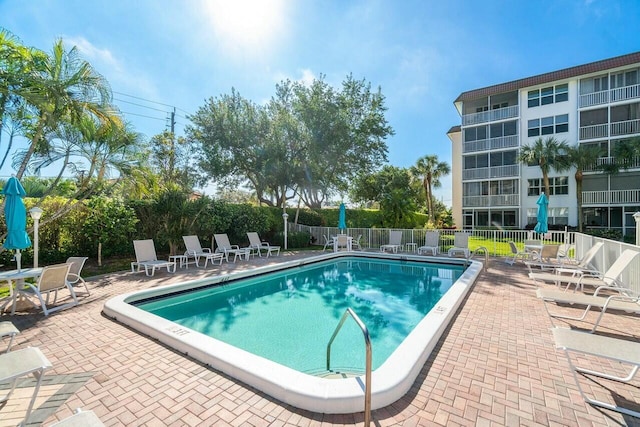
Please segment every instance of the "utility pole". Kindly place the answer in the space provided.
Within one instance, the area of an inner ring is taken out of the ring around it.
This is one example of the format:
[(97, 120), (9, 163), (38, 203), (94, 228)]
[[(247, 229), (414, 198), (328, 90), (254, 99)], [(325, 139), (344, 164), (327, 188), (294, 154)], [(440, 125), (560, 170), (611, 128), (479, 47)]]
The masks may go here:
[(170, 125), (171, 129), (171, 133), (174, 134), (175, 132), (175, 123), (176, 125), (175, 119), (176, 109), (174, 106), (172, 113), (171, 111)]

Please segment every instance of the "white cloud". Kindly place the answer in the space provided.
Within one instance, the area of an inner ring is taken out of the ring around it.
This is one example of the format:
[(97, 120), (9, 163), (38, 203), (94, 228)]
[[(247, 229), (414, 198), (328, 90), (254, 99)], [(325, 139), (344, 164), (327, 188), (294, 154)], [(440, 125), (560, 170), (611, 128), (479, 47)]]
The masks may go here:
[(75, 46), (86, 60), (87, 59), (92, 64), (97, 62), (108, 66), (118, 71), (122, 70), (120, 63), (115, 59), (110, 50), (106, 49), (101, 49), (97, 47), (83, 37), (65, 37), (64, 40), (67, 47)]

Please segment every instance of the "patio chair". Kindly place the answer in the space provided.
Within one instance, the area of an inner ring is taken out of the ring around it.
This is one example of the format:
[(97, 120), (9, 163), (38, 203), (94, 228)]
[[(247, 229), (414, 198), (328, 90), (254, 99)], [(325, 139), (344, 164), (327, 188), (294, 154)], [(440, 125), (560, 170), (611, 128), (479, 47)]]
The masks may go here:
[(509, 244), (512, 256), (509, 260), (509, 257), (506, 261), (508, 264), (513, 265), (516, 261), (519, 258), (523, 259), (523, 261), (528, 259), (529, 257), (529, 253), (523, 250), (519, 250), (515, 242), (513, 241), (509, 241), (508, 244)]
[[(16, 289), (18, 293), (13, 302), (12, 315), (15, 313), (16, 305), (18, 299), (21, 295), (25, 297), (27, 301), (36, 306), (35, 299), (37, 299), (46, 317), (53, 312), (68, 308), (79, 304), (73, 288), (67, 279), (71, 265), (70, 263), (53, 265), (44, 267), (38, 279), (36, 284), (24, 283), (25, 287)], [(65, 289), (69, 290), (72, 301), (64, 304), (58, 305), (52, 308), (50, 305), (49, 298), (52, 292), (54, 294), (54, 298), (51, 304), (55, 304), (57, 300), (58, 292), (58, 291)]]
[[(640, 412), (611, 403), (604, 402), (593, 398), (587, 397), (581, 385), (580, 380), (578, 373), (597, 376), (606, 379), (628, 383), (633, 379), (640, 366), (640, 343), (611, 337), (585, 333), (565, 328), (552, 328), (556, 348), (564, 351), (566, 356), (573, 376), (580, 393), (585, 401), (592, 405), (598, 406), (635, 417), (640, 417)], [(631, 365), (632, 367), (627, 377), (620, 377), (602, 372), (581, 368), (573, 363), (579, 359), (583, 361), (587, 358), (591, 360), (595, 358), (612, 360), (624, 365)], [(618, 396), (617, 401), (624, 402), (628, 400)], [(572, 359), (572, 354), (578, 356)]]
[(334, 239), (334, 251), (337, 252), (343, 249), (347, 251), (351, 251), (352, 249), (352, 238), (349, 236), (345, 234), (338, 234)]
[(429, 231), (425, 233), (425, 244), (417, 249), (418, 254), (426, 253), (430, 251), (434, 257), (439, 253), (439, 249), (440, 231)]
[(393, 230), (389, 232), (389, 243), (380, 246), (380, 251), (385, 252), (388, 250), (396, 254), (398, 251), (403, 249), (402, 240), (402, 231)]
[(352, 249), (355, 250), (355, 249), (362, 250), (361, 242), (362, 236), (363, 238), (362, 234), (359, 234), (358, 237), (352, 240)]
[(134, 240), (133, 243), (136, 256), (136, 261), (131, 263), (132, 272), (141, 272), (143, 267), (147, 276), (154, 276), (156, 270), (165, 267), (168, 272), (174, 273), (176, 269), (176, 263), (172, 261), (159, 260), (158, 261), (154, 243), (152, 239), (148, 239), (144, 240)]
[(94, 412), (90, 410), (81, 410), (79, 407), (74, 413), (74, 414), (66, 418), (55, 423), (49, 425), (49, 427), (104, 427), (104, 424), (102, 422)]
[(235, 263), (239, 255), (242, 260), (242, 256), (245, 256), (248, 260), (250, 253), (250, 248), (241, 248), (237, 245), (231, 245), (228, 237), (226, 233), (224, 234), (215, 234), (214, 237), (217, 246), (215, 252), (222, 253), (226, 261), (229, 262), (229, 254), (234, 254), (234, 261)]
[(541, 282), (553, 282), (559, 286), (565, 282), (567, 290), (572, 284), (583, 291), (584, 285), (596, 287), (604, 286), (615, 287), (619, 287), (618, 280), (620, 276), (640, 252), (628, 249), (623, 252), (609, 268), (606, 272), (602, 273), (598, 272), (585, 271), (574, 269), (556, 268), (554, 273), (545, 272), (535, 273), (529, 273), (529, 277), (536, 283)]
[(558, 260), (558, 252), (560, 248), (560, 245), (550, 244), (546, 244), (542, 246), (539, 258), (541, 263), (542, 262), (550, 263), (552, 259)]
[(261, 240), (257, 232), (246, 232), (249, 240), (249, 246), (252, 250), (256, 250), (260, 258), (262, 250), (266, 250), (266, 257), (268, 258), (274, 251), (277, 256), (280, 252), (280, 246), (273, 246), (266, 242)]
[(20, 379), (31, 374), (35, 377), (36, 381), (35, 387), (23, 420), (19, 425), (27, 425), (32, 410), (40, 388), (45, 371), (53, 367), (52, 365), (38, 347), (28, 347), (0, 355), (0, 383), (9, 382), (10, 386), (9, 391), (2, 397), (0, 397), (0, 403), (8, 401), (16, 387), (17, 384)]
[(572, 262), (572, 261), (566, 258), (558, 258), (559, 262), (526, 261), (525, 263), (529, 268), (530, 272), (533, 272), (533, 267), (538, 267), (541, 269), (570, 268), (593, 272), (598, 272), (592, 264), (593, 259), (604, 245), (602, 242), (597, 242), (587, 251), (579, 261)]
[(67, 278), (68, 283), (73, 286), (80, 285), (84, 286), (85, 291), (76, 291), (76, 295), (80, 294), (83, 295), (89, 296), (90, 294), (89, 290), (85, 281), (81, 276), (81, 272), (86, 261), (87, 261), (88, 257), (69, 257), (65, 262), (71, 264)]
[(459, 232), (454, 234), (454, 245), (448, 251), (448, 256), (451, 257), (458, 253), (462, 253), (465, 258), (469, 259), (471, 254), (468, 246), (469, 238), (470, 237), (469, 233), (463, 232)]
[(218, 260), (221, 265), (224, 255), (221, 253), (212, 252), (210, 248), (202, 248), (198, 236), (194, 235), (189, 236), (182, 236), (186, 248), (185, 255), (187, 258), (191, 257), (195, 259), (196, 266), (200, 267), (199, 263), (201, 258), (204, 258), (204, 268), (206, 268), (209, 260), (213, 266), (214, 261)]
[(9, 342), (5, 350), (5, 354), (6, 353), (10, 352), (15, 336), (21, 332), (14, 326), (12, 322), (8, 321), (0, 322), (0, 338), (9, 337)]
[(328, 247), (332, 247), (334, 243), (334, 238), (336, 237), (328, 237), (325, 235), (323, 235), (324, 240), (323, 253), (327, 248)]
[[(594, 333), (607, 310), (614, 310), (640, 314), (640, 299), (638, 295), (634, 295), (632, 291), (626, 288), (616, 287), (602, 286), (596, 289), (594, 295), (589, 295), (582, 293), (576, 293), (566, 292), (555, 289), (537, 289), (537, 297), (543, 300), (545, 308), (553, 323), (553, 318), (557, 318), (581, 321), (585, 319), (592, 307), (600, 309), (600, 313), (594, 324), (590, 332)], [(550, 303), (586, 306), (581, 316), (569, 316), (551, 312), (548, 306)], [(610, 290), (615, 292), (615, 294), (602, 296), (598, 294), (604, 290)]]

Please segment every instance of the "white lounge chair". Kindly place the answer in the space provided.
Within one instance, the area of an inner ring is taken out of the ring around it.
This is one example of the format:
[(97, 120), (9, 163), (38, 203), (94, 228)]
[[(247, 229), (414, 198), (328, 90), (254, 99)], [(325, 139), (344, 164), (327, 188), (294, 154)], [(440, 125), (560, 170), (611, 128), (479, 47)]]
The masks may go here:
[(250, 248), (241, 248), (237, 245), (231, 245), (227, 234), (215, 234), (214, 237), (216, 244), (216, 252), (224, 254), (225, 260), (229, 263), (229, 254), (234, 254), (234, 262), (237, 260), (238, 256), (242, 259), (243, 255), (248, 259), (251, 252)]
[(38, 347), (28, 347), (0, 355), (0, 383), (9, 382), (11, 384), (8, 392), (2, 397), (0, 397), (0, 403), (8, 401), (14, 390), (19, 379), (32, 374), (36, 379), (36, 384), (23, 421), (19, 425), (27, 425), (32, 410), (44, 376), (44, 372), (53, 366)]
[(393, 230), (389, 232), (389, 243), (380, 246), (380, 252), (384, 252), (388, 250), (396, 254), (398, 251), (403, 249), (402, 240), (402, 231)]
[(345, 234), (338, 234), (334, 239), (334, 251), (337, 252), (343, 249), (347, 251), (351, 251), (352, 249), (352, 238), (349, 236)]
[(185, 255), (187, 259), (191, 257), (195, 259), (196, 266), (200, 268), (200, 259), (204, 257), (204, 268), (206, 268), (209, 261), (213, 264), (216, 259), (221, 264), (224, 257), (223, 253), (212, 252), (210, 248), (202, 248), (199, 238), (195, 234), (190, 236), (183, 236), (183, 240), (186, 248)]
[(459, 253), (463, 254), (465, 258), (469, 259), (471, 254), (468, 246), (469, 238), (469, 233), (463, 232), (459, 232), (454, 234), (454, 245), (448, 251), (448, 256), (451, 257)]
[[(582, 387), (577, 372), (587, 374), (625, 383), (631, 382), (640, 367), (640, 342), (630, 341), (600, 335), (590, 334), (569, 329), (555, 327), (552, 331), (556, 347), (564, 351), (578, 389), (584, 400), (588, 403), (635, 417), (640, 417), (640, 412), (636, 411), (614, 404), (587, 397)], [(611, 360), (633, 366), (626, 378), (581, 368), (575, 365), (571, 353), (577, 354), (582, 360), (588, 355), (593, 357)], [(625, 401), (619, 397), (618, 401)]]
[(418, 254), (430, 252), (435, 257), (439, 252), (439, 248), (440, 232), (436, 231), (429, 231), (425, 233), (425, 244), (417, 249)]
[(266, 255), (267, 259), (272, 253), (279, 255), (280, 251), (280, 246), (273, 246), (266, 242), (261, 240), (257, 232), (246, 232), (249, 240), (249, 246), (252, 250), (256, 250), (260, 258), (262, 250), (266, 250)]
[(147, 276), (153, 276), (156, 269), (166, 268), (168, 272), (175, 272), (176, 268), (176, 263), (172, 261), (159, 260), (158, 261), (154, 243), (152, 239), (148, 239), (144, 240), (134, 240), (133, 243), (136, 256), (136, 261), (131, 263), (132, 272), (141, 272), (143, 267)]
[[(589, 295), (582, 293), (577, 293), (567, 292), (555, 289), (537, 289), (537, 297), (543, 300), (547, 312), (551, 318), (558, 318), (581, 321), (584, 320), (592, 307), (600, 309), (600, 313), (590, 332), (595, 332), (607, 310), (614, 310), (623, 311), (627, 313), (633, 313), (640, 314), (640, 298), (627, 288), (602, 286), (598, 288), (593, 295)], [(550, 312), (548, 306), (551, 303), (556, 303), (586, 306), (581, 316), (570, 316)], [(599, 293), (604, 290), (612, 290), (616, 294), (601, 296)]]
[(76, 295), (80, 294), (89, 296), (90, 294), (89, 290), (85, 281), (81, 276), (81, 272), (85, 263), (89, 257), (69, 257), (65, 262), (71, 264), (68, 275), (67, 280), (71, 286), (81, 285), (85, 287), (85, 291), (76, 292)]
[(325, 235), (323, 235), (324, 242), (323, 251), (324, 252), (327, 248), (328, 247), (333, 247), (335, 237), (329, 237)]
[(362, 236), (363, 238), (362, 234), (359, 234), (357, 238), (353, 239), (351, 245), (352, 243), (352, 249), (355, 250), (355, 249), (362, 250), (361, 242)]
[(535, 273), (529, 273), (529, 277), (536, 282), (552, 282), (559, 286), (566, 282), (566, 289), (573, 285), (583, 290), (584, 285), (596, 287), (604, 286), (615, 287), (619, 286), (618, 279), (627, 267), (640, 253), (629, 249), (623, 251), (623, 252), (609, 268), (605, 273), (593, 273), (574, 269), (556, 268), (554, 273), (545, 272)]
[(513, 241), (509, 241), (508, 243), (510, 247), (512, 258), (508, 259), (507, 260), (506, 262), (511, 265), (513, 265), (519, 257), (520, 258), (526, 261), (529, 257), (529, 253), (523, 250), (519, 250), (515, 242)]
[(15, 336), (21, 332), (14, 326), (12, 322), (8, 321), (0, 322), (0, 338), (9, 337), (9, 342), (5, 350), (5, 354), (6, 353), (10, 352)]
[(597, 254), (604, 245), (602, 242), (597, 242), (587, 251), (579, 261), (573, 262), (565, 258), (560, 258), (559, 262), (554, 263), (550, 262), (534, 261), (526, 261), (525, 263), (529, 268), (530, 272), (534, 272), (532, 268), (537, 267), (543, 269), (570, 268), (593, 272), (598, 272), (592, 264), (593, 260)]
[[(34, 299), (38, 300), (45, 316), (47, 316), (51, 313), (77, 305), (78, 303), (74, 290), (67, 278), (71, 264), (65, 263), (44, 267), (41, 274), (38, 279), (36, 284), (24, 283), (24, 288), (17, 288), (18, 295), (13, 301), (12, 314), (15, 314), (16, 305), (18, 298), (22, 295), (31, 303), (36, 306)], [(51, 304), (55, 304), (57, 300), (57, 292), (66, 288), (70, 293), (72, 301), (67, 303), (51, 307), (49, 300), (50, 294), (54, 293), (54, 298)]]
[(104, 427), (104, 424), (102, 422), (94, 412), (90, 410), (82, 410), (78, 408), (74, 413), (74, 414), (66, 418), (55, 423), (49, 425), (49, 427)]

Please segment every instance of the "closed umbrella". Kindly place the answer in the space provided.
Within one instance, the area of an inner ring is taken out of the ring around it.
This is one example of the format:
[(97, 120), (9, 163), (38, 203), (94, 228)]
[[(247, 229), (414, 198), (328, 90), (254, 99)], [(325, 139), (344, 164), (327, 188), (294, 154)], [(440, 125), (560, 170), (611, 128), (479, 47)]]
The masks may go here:
[(339, 216), (338, 227), (340, 230), (344, 230), (347, 228), (346, 223), (346, 209), (344, 203), (341, 203), (339, 209)]
[(5, 220), (7, 228), (7, 236), (4, 244), (4, 248), (9, 249), (16, 249), (15, 256), (18, 270), (21, 271), (21, 255), (20, 250), (31, 246), (31, 241), (26, 231), (27, 213), (22, 199), (26, 196), (26, 192), (17, 178), (11, 177), (6, 183), (2, 191), (5, 196)]
[(548, 232), (548, 200), (545, 194), (543, 192), (539, 197), (536, 203), (538, 204), (537, 223), (534, 229), (535, 232), (543, 234)]

